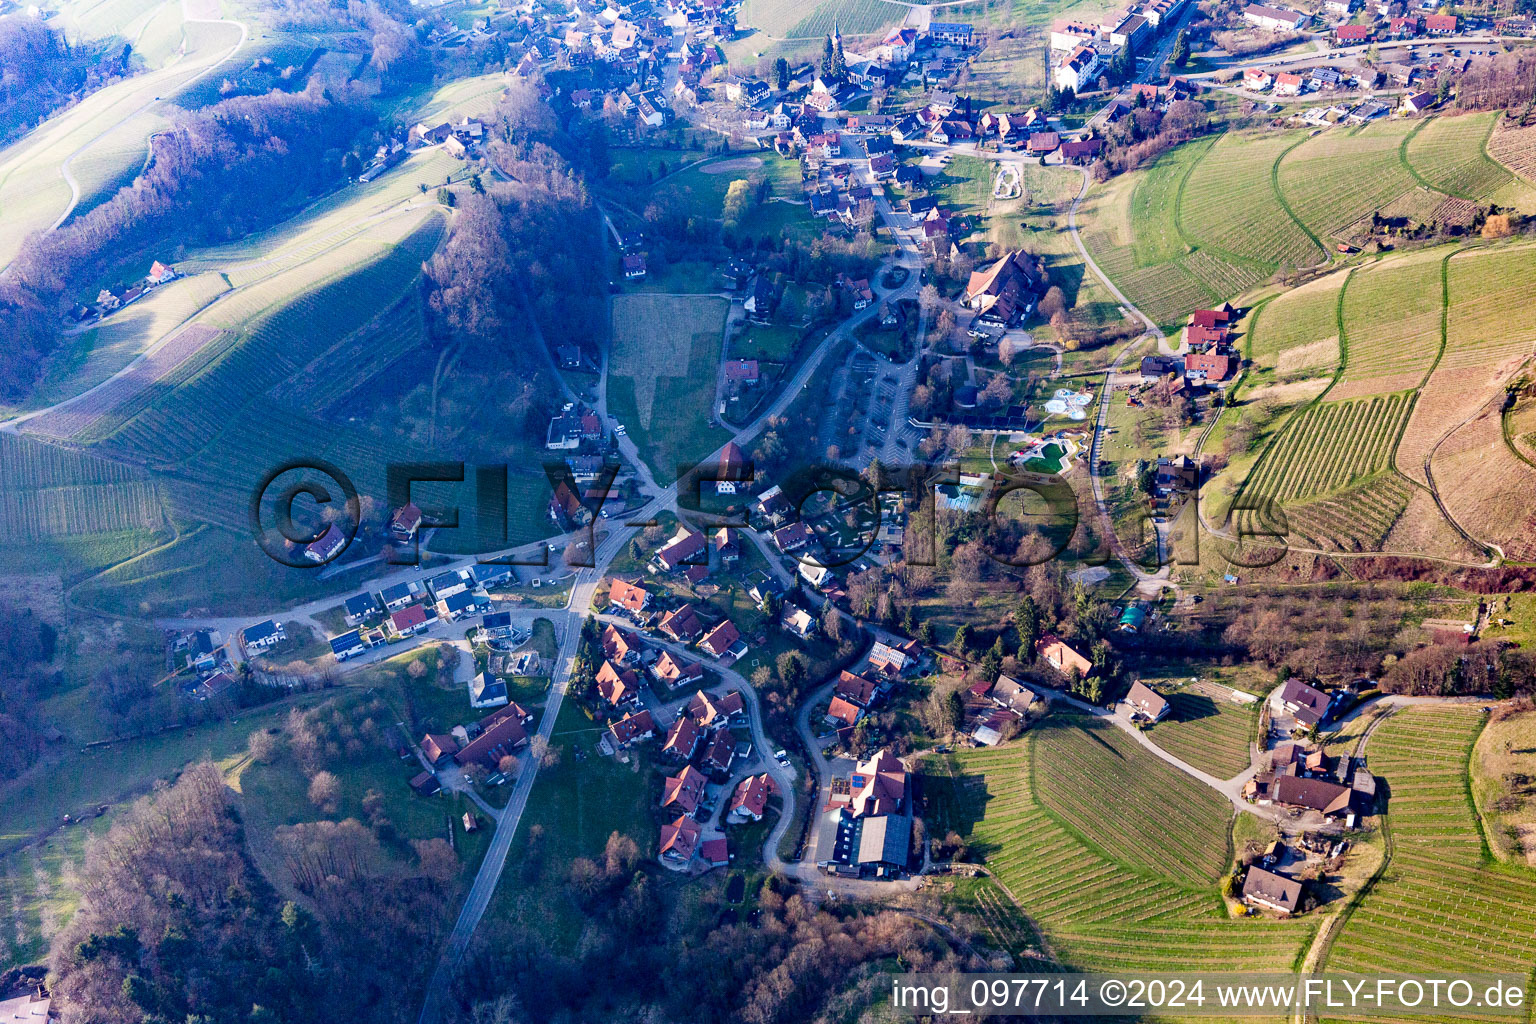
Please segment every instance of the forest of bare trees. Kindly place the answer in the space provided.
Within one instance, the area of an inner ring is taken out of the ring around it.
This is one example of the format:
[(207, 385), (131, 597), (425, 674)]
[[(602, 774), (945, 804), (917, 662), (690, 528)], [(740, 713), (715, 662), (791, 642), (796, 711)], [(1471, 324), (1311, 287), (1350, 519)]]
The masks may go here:
[[(382, 855), (376, 833), (354, 819), (303, 823), (278, 829), (274, 840), (288, 877), (267, 879), (249, 857), (243, 824), (220, 769), (206, 761), (186, 769), (176, 783), (121, 810), (107, 834), (89, 842), (79, 877), (81, 906), (53, 941), (50, 957), (51, 989), (64, 1024), (98, 1021), (246, 1021), (273, 1024), (315, 1020), (317, 1006), (338, 1019), (390, 1022), (414, 1019), (420, 984), (401, 964), (440, 939), (459, 862), (443, 839), (419, 842), (409, 871)], [(283, 901), (273, 883), (302, 894), (302, 901)]]
[(64, 36), (31, 13), (14, 13), (0, 17), (0, 143), (4, 143), (79, 97), (131, 72), (131, 49), (115, 40), (93, 46), (71, 46)]

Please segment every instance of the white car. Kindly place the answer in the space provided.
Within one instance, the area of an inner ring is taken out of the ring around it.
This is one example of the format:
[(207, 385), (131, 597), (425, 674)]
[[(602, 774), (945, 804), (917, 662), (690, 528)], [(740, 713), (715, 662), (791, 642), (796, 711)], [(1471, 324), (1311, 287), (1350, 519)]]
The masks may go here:
[(623, 424), (618, 424), (615, 428), (615, 435), (623, 436), (627, 434), (627, 427)]

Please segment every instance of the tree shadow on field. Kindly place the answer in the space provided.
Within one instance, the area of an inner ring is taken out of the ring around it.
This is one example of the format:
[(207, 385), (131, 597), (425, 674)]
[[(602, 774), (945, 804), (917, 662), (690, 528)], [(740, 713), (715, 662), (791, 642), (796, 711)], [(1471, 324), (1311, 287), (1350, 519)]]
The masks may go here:
[(981, 861), (1000, 850), (999, 844), (980, 840), (974, 835), (975, 826), (983, 819), (988, 804), (993, 798), (1007, 794), (1006, 779), (989, 788), (986, 776), (975, 772), (955, 771), (959, 766), (950, 760), (949, 765), (954, 774), (945, 774), (942, 769), (924, 771), (917, 775), (917, 803), (919, 814), (927, 824), (931, 835), (941, 838), (952, 831), (963, 837), (970, 852), (969, 860)]
[(1098, 735), (1098, 727), (1090, 724), (1093, 720), (1083, 715), (1051, 715), (1039, 721), (1033, 728), (1042, 731), (1069, 729), (1079, 734), (1085, 739), (1101, 747), (1117, 760), (1125, 760), (1124, 755), (1113, 745)]
[(1220, 715), (1215, 702), (1210, 696), (1199, 694), (1178, 694), (1168, 699), (1175, 713), (1176, 720), (1182, 722), (1195, 721)]

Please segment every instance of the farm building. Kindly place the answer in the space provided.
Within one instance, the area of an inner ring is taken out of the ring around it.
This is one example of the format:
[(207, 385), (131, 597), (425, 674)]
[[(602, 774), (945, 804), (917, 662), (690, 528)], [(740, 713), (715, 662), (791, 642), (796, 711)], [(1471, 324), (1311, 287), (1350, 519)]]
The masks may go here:
[(1166, 716), (1171, 708), (1168, 701), (1150, 687), (1138, 680), (1131, 687), (1125, 699), (1125, 703), (1135, 716), (1155, 722)]
[(1302, 725), (1307, 727), (1316, 726), (1325, 720), (1332, 704), (1328, 695), (1297, 678), (1289, 678), (1276, 693), (1271, 702), (1276, 711), (1282, 711), (1290, 714)]
[(1242, 901), (1250, 906), (1256, 906), (1287, 916), (1294, 913), (1299, 907), (1303, 889), (1302, 883), (1256, 866), (1248, 868), (1242, 892)]
[(1309, 19), (1307, 15), (1297, 11), (1257, 4), (1249, 4), (1243, 11), (1243, 18), (1257, 27), (1272, 31), (1294, 31), (1304, 26)]

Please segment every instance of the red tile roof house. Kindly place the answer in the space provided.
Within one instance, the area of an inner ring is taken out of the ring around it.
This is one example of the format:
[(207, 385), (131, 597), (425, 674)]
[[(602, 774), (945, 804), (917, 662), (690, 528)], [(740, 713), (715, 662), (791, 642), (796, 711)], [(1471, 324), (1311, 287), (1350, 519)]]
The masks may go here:
[(412, 503), (408, 503), (394, 511), (389, 522), (389, 529), (393, 538), (398, 541), (408, 541), (415, 535), (423, 520), (423, 515), (419, 507)]
[(646, 276), (646, 265), (643, 255), (636, 253), (623, 256), (623, 271), (625, 279), (635, 279)]
[(1295, 677), (1289, 679), (1275, 694), (1271, 701), (1273, 709), (1288, 712), (1301, 724), (1308, 727), (1320, 724), (1326, 718), (1331, 706), (1331, 700), (1327, 694)]
[(664, 651), (650, 669), (652, 677), (669, 688), (675, 688), (702, 679), (704, 671), (700, 663), (684, 659), (668, 651)]
[(712, 544), (722, 563), (731, 563), (740, 559), (740, 548), (735, 532), (729, 527), (722, 527), (712, 535)]
[(1092, 672), (1093, 666), (1091, 662), (1054, 635), (1046, 634), (1036, 644), (1036, 654), (1065, 676), (1075, 669), (1084, 678)]
[(1457, 31), (1458, 18), (1454, 15), (1431, 14), (1424, 17), (1424, 31), (1430, 35), (1451, 35)]
[(836, 696), (861, 707), (867, 707), (873, 699), (876, 691), (876, 684), (872, 681), (844, 670), (840, 672), (834, 691)]
[(698, 647), (719, 660), (731, 654), (740, 641), (739, 630), (728, 620), (724, 620), (713, 628), (699, 643)]
[(1366, 25), (1339, 25), (1335, 31), (1336, 41), (1342, 44), (1356, 44), (1368, 41), (1373, 33), (1373, 27)]
[(751, 386), (757, 384), (760, 379), (760, 374), (758, 361), (754, 359), (730, 359), (724, 365), (724, 379), (728, 385)]
[(634, 713), (628, 714), (617, 722), (611, 723), (604, 736), (615, 749), (621, 748), (639, 740), (651, 737), (655, 731), (654, 721), (649, 710), (644, 710)]
[(601, 645), (606, 659), (621, 665), (635, 664), (639, 659), (643, 646), (635, 636), (612, 625), (607, 625), (601, 637)]
[(390, 631), (399, 636), (409, 636), (416, 635), (430, 626), (437, 618), (436, 613), (420, 604), (409, 606), (393, 613), (389, 620)]
[(1055, 132), (1038, 132), (1031, 135), (1027, 144), (1027, 151), (1031, 154), (1048, 154), (1055, 151), (1060, 146), (1060, 135)]
[(746, 488), (754, 476), (753, 470), (742, 449), (733, 440), (724, 447), (719, 458), (714, 476), (714, 489), (717, 494), (733, 495)]
[(1185, 355), (1184, 361), (1186, 377), (1196, 380), (1222, 381), (1231, 373), (1231, 357), (1223, 354), (1198, 352)]
[(745, 703), (741, 693), (734, 690), (721, 697), (715, 697), (707, 693), (699, 693), (694, 695), (687, 707), (687, 714), (698, 724), (705, 727), (713, 726), (718, 723), (727, 722), (743, 713), (745, 709)]
[(457, 752), (453, 759), (462, 766), (478, 763), (493, 771), (497, 769), (500, 759), (511, 754), (529, 741), (526, 732), (517, 715), (512, 715), (498, 721)]
[(721, 867), (728, 866), (730, 859), (728, 840), (724, 837), (719, 837), (702, 842), (698, 849), (698, 854), (701, 859), (712, 867)]
[(760, 820), (765, 812), (768, 798), (777, 791), (777, 786), (770, 775), (764, 773), (743, 779), (735, 788), (727, 808), (727, 820), (734, 823)]
[(681, 566), (698, 561), (698, 556), (706, 550), (707, 542), (704, 534), (681, 527), (669, 542), (656, 553), (655, 558), (659, 566), (666, 571), (672, 571)]
[(1207, 326), (1192, 322), (1184, 327), (1184, 343), (1192, 349), (1218, 345), (1227, 342), (1229, 331), (1225, 325)]
[(1243, 902), (1251, 906), (1259, 906), (1285, 916), (1294, 913), (1299, 907), (1303, 891), (1303, 883), (1266, 870), (1256, 866), (1248, 868), (1242, 892)]
[(1229, 325), (1233, 315), (1229, 309), (1203, 309), (1192, 312), (1188, 323), (1207, 328), (1216, 328)]
[(668, 731), (661, 750), (664, 756), (678, 758), (684, 761), (691, 760), (696, 752), (703, 733), (691, 717), (682, 714)]
[(696, 812), (704, 796), (707, 780), (703, 774), (690, 765), (685, 765), (678, 774), (664, 779), (661, 803), (662, 808), (674, 807), (690, 815)]
[(324, 564), (336, 558), (347, 545), (349, 537), (333, 522), (321, 536), (306, 546), (304, 550), (304, 555), (306, 559), (317, 564)]
[(665, 615), (659, 625), (660, 631), (678, 643), (693, 643), (703, 634), (703, 627), (691, 605), (685, 605)]
[(455, 738), (447, 734), (433, 734), (429, 733), (424, 736), (420, 744), (422, 751), (429, 763), (434, 765), (458, 752), (460, 746)]
[(730, 730), (722, 728), (716, 731), (705, 749), (700, 761), (701, 767), (718, 777), (728, 776), (735, 754), (736, 738)]
[(839, 696), (833, 696), (824, 720), (828, 723), (849, 726), (855, 725), (864, 713), (864, 709), (857, 705), (850, 702)]
[(617, 670), (611, 661), (605, 661), (596, 676), (596, 685), (600, 696), (612, 706), (618, 707), (630, 704), (639, 699), (640, 693), (639, 679), (633, 670)]
[(611, 605), (631, 613), (642, 613), (649, 605), (651, 596), (643, 587), (622, 579), (615, 578), (610, 589), (609, 601)]
[(901, 811), (906, 801), (909, 780), (906, 768), (898, 757), (883, 748), (873, 754), (868, 761), (858, 765), (850, 775), (851, 811), (855, 817), (878, 816)]
[(660, 830), (659, 843), (659, 855), (663, 864), (674, 869), (685, 869), (692, 860), (702, 832), (702, 826), (690, 816), (682, 815), (675, 820), (662, 826)]
[(812, 531), (804, 522), (797, 522), (773, 531), (773, 537), (774, 543), (781, 553), (788, 554), (802, 549), (809, 543), (813, 536)]
[(1170, 711), (1170, 705), (1159, 693), (1138, 680), (1132, 686), (1125, 699), (1125, 703), (1135, 714), (1154, 722), (1164, 717)]

